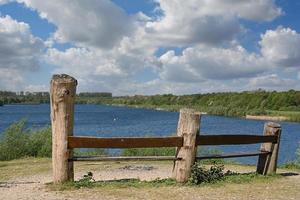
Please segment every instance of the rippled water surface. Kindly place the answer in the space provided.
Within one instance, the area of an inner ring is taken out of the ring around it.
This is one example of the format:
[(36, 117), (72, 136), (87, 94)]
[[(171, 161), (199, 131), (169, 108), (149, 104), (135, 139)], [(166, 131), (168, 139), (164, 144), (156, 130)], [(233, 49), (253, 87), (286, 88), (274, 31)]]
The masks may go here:
[[(75, 112), (75, 120), (74, 135), (80, 135), (101, 136), (103, 137), (116, 136), (164, 136), (174, 134), (176, 131), (178, 117), (178, 113), (143, 109), (136, 109), (124, 107), (97, 105), (76, 105)], [(0, 134), (12, 123), (22, 119), (26, 119), (30, 128), (36, 128), (43, 127), (50, 124), (50, 107), (45, 103), (40, 105), (6, 105), (0, 108)], [(205, 115), (201, 118), (201, 134), (262, 134), (264, 121), (251, 120)], [(300, 139), (300, 123), (280, 122), (283, 130), (282, 133), (279, 162), (282, 163), (296, 158), (296, 152)], [(257, 150), (259, 145), (240, 145), (238, 146), (223, 146), (213, 147), (225, 152), (231, 152)], [(239, 162), (246, 163), (256, 163), (257, 157), (247, 158), (238, 159)]]

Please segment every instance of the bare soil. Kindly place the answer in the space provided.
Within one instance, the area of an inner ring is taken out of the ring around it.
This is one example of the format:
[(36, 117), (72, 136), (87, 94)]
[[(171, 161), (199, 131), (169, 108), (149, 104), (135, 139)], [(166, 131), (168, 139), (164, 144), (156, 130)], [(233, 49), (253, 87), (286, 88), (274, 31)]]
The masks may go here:
[[(85, 188), (74, 190), (54, 191), (45, 184), (51, 182), (51, 161), (48, 159), (25, 159), (6, 162), (0, 162), (0, 199), (3, 200), (43, 200), (55, 200), (53, 199), (62, 200), (84, 200), (107, 199), (111, 200), (118, 199), (185, 199), (187, 200), (192, 199), (211, 200), (218, 199), (241, 199), (250, 200), (254, 199), (277, 200), (285, 200), (300, 199), (300, 172), (289, 170), (279, 170), (279, 173), (283, 173), (285, 177), (268, 181), (237, 184), (214, 185), (197, 187), (187, 186), (141, 187), (103, 187), (90, 189)], [(131, 162), (129, 163), (76, 163), (75, 168), (76, 179), (80, 178), (88, 171), (92, 171), (96, 180), (108, 180), (130, 178), (139, 178), (142, 180), (152, 180), (158, 178), (166, 178), (171, 176), (172, 168), (172, 163), (166, 162), (155, 163), (145, 162)], [(226, 168), (239, 172), (247, 172), (256, 170), (254, 166), (227, 165)]]

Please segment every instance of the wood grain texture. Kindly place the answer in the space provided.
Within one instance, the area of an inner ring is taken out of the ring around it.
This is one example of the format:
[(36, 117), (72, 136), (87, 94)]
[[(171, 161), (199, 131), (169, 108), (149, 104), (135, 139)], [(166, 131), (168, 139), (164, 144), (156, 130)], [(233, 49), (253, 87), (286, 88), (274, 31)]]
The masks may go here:
[(188, 181), (189, 178), (191, 173), (191, 168), (195, 161), (196, 153), (197, 152), (196, 137), (199, 133), (200, 127), (200, 113), (193, 111), (195, 110), (189, 109), (181, 109), (180, 112), (177, 130), (177, 136), (182, 137), (183, 137), (183, 146), (177, 148), (177, 153), (176, 157), (179, 157), (183, 159), (175, 162), (174, 170), (173, 171), (173, 175), (177, 182), (183, 183)]
[(68, 139), (68, 147), (71, 148), (137, 148), (160, 147), (181, 147), (183, 143), (183, 138), (181, 137), (143, 137), (145, 138), (134, 137), (128, 138), (130, 137), (111, 138), (91, 137), (69, 136)]
[(275, 173), (276, 173), (278, 157), (280, 141), (281, 131), (281, 127), (278, 123), (269, 122), (264, 124), (264, 130), (263, 134), (267, 136), (273, 135), (272, 136), (277, 136), (277, 143), (263, 143), (261, 146), (260, 150), (263, 151), (267, 151), (271, 152), (271, 154), (265, 155), (260, 155), (258, 159), (257, 168), (257, 173), (264, 175), (269, 175)]
[(74, 103), (76, 92), (77, 81), (73, 77), (63, 74), (61, 75), (55, 75), (52, 77), (50, 91), (51, 113), (52, 135), (52, 156), (53, 178), (53, 183), (60, 183), (72, 180), (74, 176), (73, 163), (67, 160), (74, 155), (72, 149), (68, 149), (67, 140), (69, 136), (73, 135), (74, 108)]

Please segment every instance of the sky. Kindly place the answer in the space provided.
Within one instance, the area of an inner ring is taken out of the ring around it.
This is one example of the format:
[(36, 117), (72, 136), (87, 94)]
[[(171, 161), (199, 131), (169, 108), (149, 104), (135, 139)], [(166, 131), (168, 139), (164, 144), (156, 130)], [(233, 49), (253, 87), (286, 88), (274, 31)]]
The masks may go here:
[(115, 95), (125, 95), (182, 94), (255, 90), (259, 89), (280, 91), (294, 89), (300, 91), (300, 1), (294, 0), (159, 0), (55, 0), (48, 1), (33, 0), (0, 0), (0, 90), (23, 91), (48, 91), (52, 74), (68, 74), (78, 79), (78, 92), (111, 92)]

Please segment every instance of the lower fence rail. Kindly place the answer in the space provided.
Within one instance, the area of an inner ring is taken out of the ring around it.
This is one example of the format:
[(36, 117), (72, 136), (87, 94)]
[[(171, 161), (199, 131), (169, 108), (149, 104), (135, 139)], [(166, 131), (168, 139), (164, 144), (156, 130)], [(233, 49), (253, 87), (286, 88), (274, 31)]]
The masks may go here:
[(172, 161), (181, 160), (182, 158), (177, 157), (177, 158), (174, 156), (130, 156), (114, 157), (88, 156), (80, 156), (76, 157), (73, 157), (69, 159), (70, 162), (75, 161)]
[(215, 154), (200, 156), (196, 157), (196, 160), (211, 159), (228, 158), (243, 157), (247, 157), (263, 155), (268, 155), (272, 153), (268, 151), (258, 151), (256, 152), (240, 152), (236, 153), (220, 154)]

